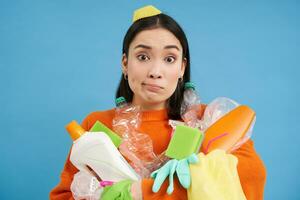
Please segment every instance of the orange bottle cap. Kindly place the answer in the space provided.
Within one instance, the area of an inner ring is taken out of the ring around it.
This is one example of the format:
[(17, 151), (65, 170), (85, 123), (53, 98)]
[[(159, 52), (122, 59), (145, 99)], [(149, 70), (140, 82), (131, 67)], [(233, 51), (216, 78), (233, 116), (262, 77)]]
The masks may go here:
[(70, 135), (73, 141), (74, 141), (79, 138), (79, 137), (85, 133), (85, 131), (77, 122), (73, 120), (73, 121), (69, 123), (66, 127), (66, 129)]

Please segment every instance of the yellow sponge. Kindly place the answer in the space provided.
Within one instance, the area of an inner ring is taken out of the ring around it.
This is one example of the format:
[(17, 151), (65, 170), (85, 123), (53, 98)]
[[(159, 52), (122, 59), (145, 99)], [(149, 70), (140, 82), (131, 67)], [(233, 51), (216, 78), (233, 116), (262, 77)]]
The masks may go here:
[(157, 15), (161, 13), (161, 11), (154, 7), (155, 6), (149, 5), (138, 9), (134, 11), (133, 19), (133, 23), (138, 20), (143, 18)]

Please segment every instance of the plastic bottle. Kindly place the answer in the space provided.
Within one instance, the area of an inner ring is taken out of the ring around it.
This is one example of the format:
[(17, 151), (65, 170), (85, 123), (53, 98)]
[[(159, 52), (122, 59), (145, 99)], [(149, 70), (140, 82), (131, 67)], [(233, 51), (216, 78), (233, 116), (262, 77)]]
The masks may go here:
[(143, 178), (148, 178), (154, 167), (154, 160), (156, 160), (156, 156), (153, 150), (153, 146), (151, 138), (147, 134), (139, 133), (137, 130), (140, 124), (140, 111), (138, 106), (129, 105), (126, 101), (124, 97), (120, 97), (116, 99), (116, 103), (117, 107), (115, 112), (115, 117), (113, 120), (113, 130), (119, 134), (123, 139), (122, 143), (119, 147), (120, 152), (130, 161), (132, 166), (139, 175)]
[(199, 109), (200, 99), (195, 89), (195, 87), (193, 83), (191, 82), (186, 82), (184, 88), (185, 88), (183, 96), (183, 101), (181, 107), (181, 116), (185, 123), (189, 126), (193, 128), (197, 128), (198, 126), (198, 120), (197, 116)]
[(123, 97), (120, 97), (115, 100), (116, 105), (115, 116), (113, 120), (113, 130), (120, 136), (124, 138), (128, 138), (132, 132), (138, 128), (140, 124), (140, 111), (138, 106), (129, 106), (126, 101), (127, 100)]
[(91, 170), (96, 173), (96, 174), (101, 180), (117, 182), (127, 179), (133, 180), (135, 181), (139, 180), (139, 176), (138, 176), (127, 162), (122, 156), (113, 143), (110, 139), (108, 135), (103, 132), (87, 132), (75, 121), (73, 121), (67, 125), (66, 128), (70, 135), (73, 140), (73, 144), (70, 156), (70, 160), (77, 169), (91, 173)]

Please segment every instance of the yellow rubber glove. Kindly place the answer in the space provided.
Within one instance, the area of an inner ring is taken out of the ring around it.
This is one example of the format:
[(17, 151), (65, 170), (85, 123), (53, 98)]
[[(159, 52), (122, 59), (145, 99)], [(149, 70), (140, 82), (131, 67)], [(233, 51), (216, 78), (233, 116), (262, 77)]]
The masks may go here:
[(246, 200), (245, 196), (242, 189), (237, 171), (237, 158), (233, 155), (225, 153), (225, 151), (217, 149), (213, 151), (206, 155), (200, 152), (198, 155), (199, 163), (190, 165), (191, 181), (191, 185), (188, 191), (188, 199), (191, 200), (205, 199), (206, 200)]

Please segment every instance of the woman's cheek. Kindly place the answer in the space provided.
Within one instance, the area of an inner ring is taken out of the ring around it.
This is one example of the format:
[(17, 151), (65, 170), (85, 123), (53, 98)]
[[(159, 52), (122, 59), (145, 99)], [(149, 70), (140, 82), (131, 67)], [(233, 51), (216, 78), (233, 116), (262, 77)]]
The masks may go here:
[(129, 77), (129, 81), (128, 79), (130, 88), (134, 93), (136, 93), (138, 89), (137, 86), (138, 86), (137, 81), (135, 77), (131, 77), (130, 79)]
[(178, 82), (179, 76), (179, 72), (177, 71), (175, 71), (173, 72), (168, 75), (169, 79), (168, 81), (172, 88), (174, 88), (174, 90), (176, 89)]
[(132, 71), (129, 76), (128, 81), (129, 81), (129, 85), (131, 89), (134, 93), (139, 93), (141, 90), (142, 79), (142, 75), (139, 73), (137, 72), (141, 72), (139, 70), (135, 69), (135, 71)]

